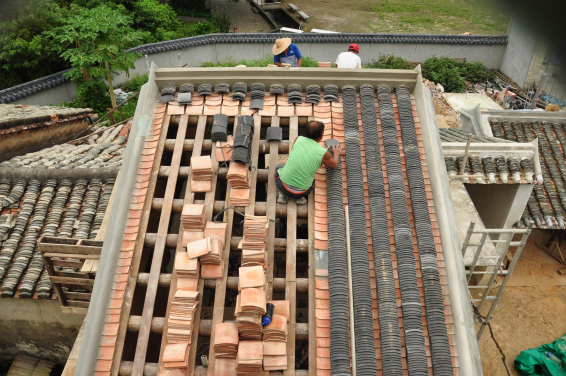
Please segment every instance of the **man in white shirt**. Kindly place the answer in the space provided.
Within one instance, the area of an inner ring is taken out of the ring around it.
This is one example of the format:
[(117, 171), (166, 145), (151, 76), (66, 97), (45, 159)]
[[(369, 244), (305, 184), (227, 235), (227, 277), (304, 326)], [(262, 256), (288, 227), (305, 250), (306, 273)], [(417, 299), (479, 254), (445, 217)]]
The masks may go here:
[(339, 55), (336, 61), (336, 68), (362, 68), (361, 61), (360, 57), (358, 56), (359, 52), (359, 46), (353, 43), (348, 47), (348, 52), (344, 52)]

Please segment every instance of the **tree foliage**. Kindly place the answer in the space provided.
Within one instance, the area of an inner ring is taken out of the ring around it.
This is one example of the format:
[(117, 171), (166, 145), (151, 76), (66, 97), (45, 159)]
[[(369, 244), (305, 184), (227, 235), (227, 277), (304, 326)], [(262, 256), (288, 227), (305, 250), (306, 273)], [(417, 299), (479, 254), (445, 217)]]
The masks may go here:
[[(221, 32), (214, 22), (214, 17), (203, 14), (211, 19), (206, 22), (191, 24), (177, 20), (177, 13), (168, 4), (160, 4), (158, 0), (36, 0), (21, 10), (11, 22), (0, 23), (0, 90), (49, 75), (71, 67), (71, 61), (62, 57), (62, 49), (52, 49), (52, 40), (45, 32), (70, 24), (72, 18), (105, 5), (109, 14), (118, 14), (130, 19), (129, 33), (135, 33), (134, 37), (125, 35), (126, 40), (137, 39), (137, 45), (206, 34)], [(187, 6), (200, 6), (205, 0), (187, 1)], [(106, 19), (100, 16), (97, 20), (104, 23)], [(200, 9), (197, 15), (203, 15)], [(140, 40), (138, 33), (143, 33)]]
[(68, 63), (55, 52), (51, 50), (50, 42), (42, 33), (42, 31), (59, 25), (59, 21), (62, 11), (59, 7), (48, 0), (38, 0), (22, 8), (11, 22), (0, 23), (0, 90), (51, 74), (69, 67)]
[(126, 52), (127, 49), (142, 43), (145, 33), (131, 28), (133, 21), (124, 11), (114, 11), (105, 5), (101, 5), (93, 9), (88, 9), (77, 7), (74, 14), (61, 20), (61, 26), (57, 27), (45, 32), (48, 38), (52, 40), (52, 49), (58, 53), (61, 57), (70, 62), (73, 68), (66, 74), (72, 81), (79, 83), (93, 79), (98, 80), (104, 79), (106, 75), (105, 63), (109, 64), (111, 72), (126, 71), (134, 67), (134, 63), (142, 55), (138, 53)]

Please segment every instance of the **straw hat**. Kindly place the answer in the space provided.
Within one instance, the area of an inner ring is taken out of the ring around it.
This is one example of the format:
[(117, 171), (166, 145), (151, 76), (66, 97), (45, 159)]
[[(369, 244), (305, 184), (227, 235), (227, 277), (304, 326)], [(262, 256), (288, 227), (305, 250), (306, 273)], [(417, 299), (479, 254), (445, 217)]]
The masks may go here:
[(278, 39), (276, 40), (274, 45), (272, 51), (274, 55), (278, 55), (285, 51), (290, 45), (292, 41), (291, 38), (281, 38), (283, 39)]

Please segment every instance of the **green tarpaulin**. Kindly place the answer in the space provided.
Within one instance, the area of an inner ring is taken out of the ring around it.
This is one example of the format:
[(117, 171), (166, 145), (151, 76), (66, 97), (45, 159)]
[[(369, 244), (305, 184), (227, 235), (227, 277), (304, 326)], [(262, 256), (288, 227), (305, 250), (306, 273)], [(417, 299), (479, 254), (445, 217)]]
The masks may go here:
[[(543, 345), (535, 349), (525, 350), (518, 355), (514, 362), (515, 369), (523, 376), (537, 375), (548, 376), (566, 376), (566, 333), (564, 336), (552, 343)], [(551, 353), (562, 361), (561, 366), (545, 355), (549, 352)]]

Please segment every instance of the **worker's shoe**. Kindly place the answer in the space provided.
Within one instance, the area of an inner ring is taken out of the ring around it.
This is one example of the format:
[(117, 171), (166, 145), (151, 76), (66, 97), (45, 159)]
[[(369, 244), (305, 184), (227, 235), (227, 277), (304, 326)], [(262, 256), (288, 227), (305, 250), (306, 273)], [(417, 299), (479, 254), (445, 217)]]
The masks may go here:
[(288, 198), (279, 192), (278, 191), (276, 202), (279, 204), (287, 204), (288, 200)]
[(296, 200), (296, 204), (299, 205), (303, 205), (308, 203), (306, 202), (308, 202), (306, 197), (302, 197), (297, 199)]

